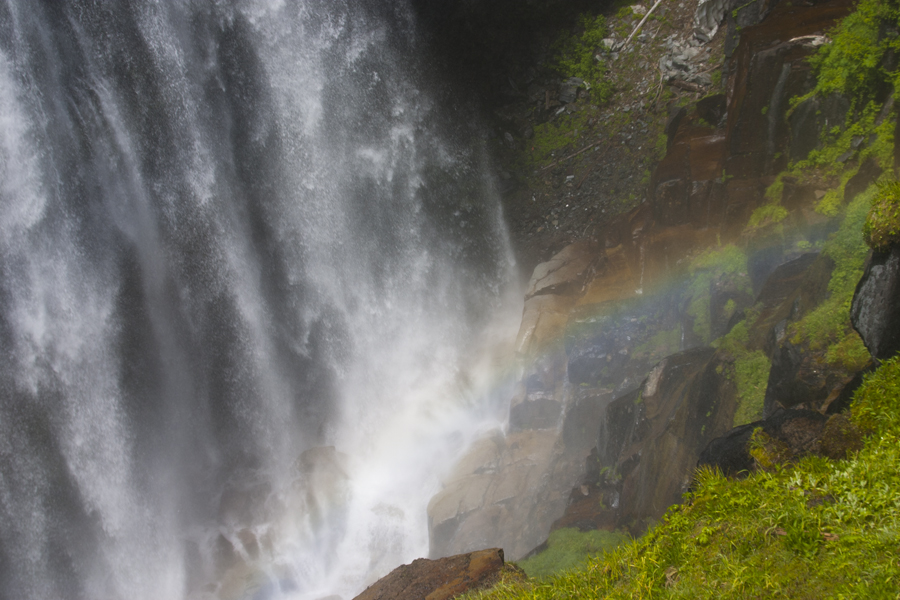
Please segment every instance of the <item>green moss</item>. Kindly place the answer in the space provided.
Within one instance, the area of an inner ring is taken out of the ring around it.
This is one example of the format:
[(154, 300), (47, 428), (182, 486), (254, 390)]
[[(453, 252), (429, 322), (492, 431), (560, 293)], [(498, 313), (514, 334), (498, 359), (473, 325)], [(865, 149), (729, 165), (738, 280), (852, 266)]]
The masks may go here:
[(596, 60), (595, 56), (608, 32), (606, 20), (602, 15), (592, 16), (588, 14), (582, 14), (579, 21), (580, 34), (571, 34), (561, 36), (554, 45), (554, 66), (559, 73), (565, 77), (577, 77), (582, 79), (592, 88), (592, 92), (599, 101), (603, 102), (610, 98), (613, 90), (611, 84), (606, 76), (607, 68), (605, 62)]
[(747, 224), (746, 231), (752, 230), (781, 222), (788, 216), (788, 211), (779, 204), (767, 204), (756, 209), (752, 214)]
[(657, 160), (661, 160), (666, 155), (668, 144), (668, 136), (664, 133), (659, 133), (656, 139), (654, 150), (654, 154)]
[(680, 348), (681, 335), (681, 327), (676, 327), (672, 329), (658, 332), (645, 342), (634, 347), (633, 354), (636, 356), (647, 356), (652, 360), (659, 360), (671, 354), (678, 352)]
[(589, 125), (589, 116), (584, 112), (578, 111), (571, 114), (564, 114), (553, 120), (534, 126), (534, 137), (532, 141), (532, 160), (537, 163), (549, 162), (555, 159), (563, 158), (565, 153), (577, 151), (576, 147), (579, 140), (588, 133)]
[(855, 425), (868, 434), (891, 439), (896, 445), (900, 430), (900, 355), (883, 363), (879, 369), (865, 378), (863, 383), (854, 395), (854, 403), (851, 410), (851, 418)]
[(877, 251), (886, 251), (893, 245), (900, 244), (900, 181), (889, 181), (878, 186), (878, 191), (872, 200), (872, 204), (863, 227), (863, 232), (866, 243), (873, 249)]
[(849, 329), (849, 312), (855, 287), (863, 272), (863, 265), (868, 249), (863, 239), (862, 228), (870, 203), (875, 191), (875, 186), (871, 186), (867, 191), (859, 195), (848, 205), (839, 230), (829, 238), (822, 251), (836, 263), (828, 286), (829, 297), (800, 321), (791, 326), (792, 343), (799, 344), (806, 342), (813, 351), (827, 347), (840, 341)]
[(843, 202), (843, 187), (829, 189), (816, 206), (816, 212), (825, 216), (832, 217), (837, 216), (841, 209)]
[(836, 366), (841, 367), (850, 372), (857, 372), (864, 368), (871, 360), (871, 355), (858, 334), (854, 331), (849, 331), (843, 339), (828, 346), (826, 353), (826, 362), (831, 366)]
[(832, 43), (823, 46), (810, 60), (817, 76), (816, 93), (823, 96), (837, 92), (849, 97), (857, 108), (865, 105), (884, 85), (897, 84), (897, 68), (890, 72), (884, 68), (884, 59), (886, 54), (900, 50), (900, 41), (896, 35), (882, 35), (886, 31), (896, 31), (900, 18), (897, 3), (883, 0), (861, 0), (853, 13), (844, 19), (831, 33)]
[(526, 573), (529, 577), (538, 578), (544, 578), (573, 568), (583, 563), (591, 557), (614, 549), (630, 539), (622, 533), (599, 530), (583, 532), (573, 528), (564, 528), (551, 532), (548, 541), (548, 548), (541, 553), (517, 563)]
[(766, 354), (761, 351), (756, 351), (741, 355), (734, 364), (738, 394), (738, 408), (735, 415), (733, 425), (736, 427), (762, 418), (764, 400), (771, 367), (771, 362)]
[(734, 326), (728, 334), (715, 341), (713, 345), (726, 352), (733, 358), (733, 377), (737, 390), (738, 407), (733, 422), (734, 428), (761, 418), (766, 390), (771, 366), (771, 362), (767, 355), (761, 351), (748, 351), (749, 338), (748, 320), (745, 319)]
[(695, 258), (689, 266), (689, 273), (691, 277), (688, 289), (690, 300), (687, 312), (693, 319), (693, 330), (705, 343), (709, 343), (711, 339), (710, 308), (710, 287), (713, 280), (726, 275), (732, 275), (739, 278), (741, 290), (752, 292), (747, 274), (747, 258), (745, 253), (734, 245), (728, 245), (723, 247), (705, 251)]

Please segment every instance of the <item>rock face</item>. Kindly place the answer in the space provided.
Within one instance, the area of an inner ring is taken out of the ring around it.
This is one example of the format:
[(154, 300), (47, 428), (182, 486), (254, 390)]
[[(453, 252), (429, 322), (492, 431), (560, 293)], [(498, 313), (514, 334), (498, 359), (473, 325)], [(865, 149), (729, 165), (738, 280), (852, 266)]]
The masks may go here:
[(900, 305), (896, 302), (900, 294), (900, 247), (893, 247), (889, 253), (877, 253), (872, 256), (856, 289), (851, 309), (851, 322), (862, 338), (872, 355), (879, 359), (887, 359), (900, 352)]
[(565, 513), (553, 527), (577, 527), (581, 530), (627, 528), (638, 535), (671, 504), (678, 502), (690, 483), (692, 470), (702, 450), (709, 441), (730, 429), (737, 406), (734, 384), (726, 374), (730, 358), (711, 348), (699, 348), (670, 356), (655, 366), (639, 389), (616, 400), (609, 405), (601, 422), (598, 448), (587, 460), (586, 475), (581, 484), (572, 490), (570, 502)]
[[(788, 326), (825, 299), (833, 264), (826, 256), (799, 251), (827, 238), (835, 223), (814, 212), (818, 184), (784, 179), (783, 207), (790, 213), (785, 222), (747, 226), (750, 215), (769, 200), (763, 194), (790, 157), (805, 156), (816, 145), (820, 129), (843, 110), (840, 97), (826, 107), (810, 106), (790, 124), (785, 118), (789, 97), (807, 92), (814, 83), (806, 59), (821, 41), (819, 36), (850, 11), (849, 0), (833, 0), (796, 5), (758, 1), (747, 4), (716, 2), (715, 11), (726, 10), (735, 41), (727, 93), (704, 98), (693, 107), (675, 110), (667, 128), (668, 152), (650, 178), (650, 199), (632, 211), (590, 228), (593, 241), (571, 245), (536, 268), (530, 281), (516, 347), (523, 376), (511, 401), (508, 431), (495, 431), (474, 444), (428, 507), (432, 558), (500, 544), (511, 558), (518, 559), (545, 540), (552, 527), (625, 528), (639, 534), (683, 495), (703, 449), (731, 430), (741, 400), (737, 386), (738, 358), (709, 344), (727, 333), (753, 309), (757, 325), (745, 345), (749, 352), (775, 358), (768, 408), (800, 407), (823, 411), (841, 399), (853, 372), (819, 380), (816, 365), (824, 358), (805, 347), (793, 348), (786, 335)], [(727, 249), (732, 244), (745, 261), (734, 267), (709, 266), (696, 258)], [(781, 393), (799, 377), (807, 391)], [(791, 239), (784, 231), (802, 231), (804, 237)]]
[(443, 558), (438, 560), (418, 559), (407, 565), (400, 566), (358, 595), (354, 600), (449, 600), (468, 591), (488, 587), (496, 580), (504, 567), (504, 553), (502, 549), (494, 548), (475, 552)]

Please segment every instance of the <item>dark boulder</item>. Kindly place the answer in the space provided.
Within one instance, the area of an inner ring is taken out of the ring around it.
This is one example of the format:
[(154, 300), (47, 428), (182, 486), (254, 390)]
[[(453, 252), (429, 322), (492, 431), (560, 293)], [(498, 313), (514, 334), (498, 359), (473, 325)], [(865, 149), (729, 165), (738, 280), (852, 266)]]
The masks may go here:
[(900, 247), (893, 247), (890, 252), (874, 254), (868, 262), (863, 276), (857, 286), (851, 306), (851, 321), (853, 326), (860, 335), (872, 355), (879, 360), (887, 359), (900, 352), (900, 278)]
[(768, 454), (774, 454), (771, 449), (777, 449), (780, 459), (789, 460), (811, 453), (820, 453), (820, 441), (827, 439), (825, 455), (839, 454), (841, 448), (853, 445), (846, 441), (851, 435), (846, 417), (840, 416), (839, 422), (829, 430), (830, 436), (823, 435), (830, 421), (828, 417), (816, 411), (779, 409), (768, 418), (735, 428), (723, 436), (712, 440), (701, 453), (698, 460), (698, 466), (710, 466), (718, 468), (727, 476), (740, 476), (755, 470), (757, 462), (750, 453), (749, 444), (754, 431), (760, 428), (766, 437), (767, 446), (771, 446)]
[(468, 591), (488, 587), (495, 582), (504, 568), (504, 554), (502, 549), (496, 548), (432, 560), (422, 558), (415, 560), (410, 564), (400, 566), (358, 595), (354, 600), (448, 600)]

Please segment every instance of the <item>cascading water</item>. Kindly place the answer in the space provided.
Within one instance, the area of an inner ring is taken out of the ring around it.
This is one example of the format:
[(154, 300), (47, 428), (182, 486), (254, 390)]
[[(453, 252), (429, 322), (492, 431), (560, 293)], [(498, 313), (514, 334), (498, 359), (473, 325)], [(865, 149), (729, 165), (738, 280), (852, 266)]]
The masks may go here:
[(413, 19), (402, 2), (236, 0), (125, 2), (7, 0), (0, 7), (0, 412), (0, 599), (318, 598), (336, 593), (348, 599), (373, 578), (428, 551), (424, 506), (439, 484), (437, 478), (478, 426), (497, 414), (476, 359), (511, 271), (499, 211), (464, 113), (447, 116), (432, 87)]

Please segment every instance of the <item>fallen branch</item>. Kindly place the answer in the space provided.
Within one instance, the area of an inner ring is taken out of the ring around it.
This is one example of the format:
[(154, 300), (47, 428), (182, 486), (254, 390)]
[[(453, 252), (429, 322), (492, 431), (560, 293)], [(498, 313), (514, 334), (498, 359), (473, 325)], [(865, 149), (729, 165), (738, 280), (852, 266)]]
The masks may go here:
[(620, 52), (625, 50), (625, 49), (655, 9), (661, 4), (662, 0), (657, 0), (655, 4), (649, 9), (642, 19), (628, 37), (619, 50)]
[(600, 143), (600, 140), (599, 140), (572, 154), (558, 160), (540, 169), (538, 172), (544, 171), (558, 165), (558, 164), (576, 156), (584, 152)]
[(696, 84), (680, 80), (675, 79), (668, 82), (668, 85), (687, 91), (701, 93), (704, 91), (702, 87)]

